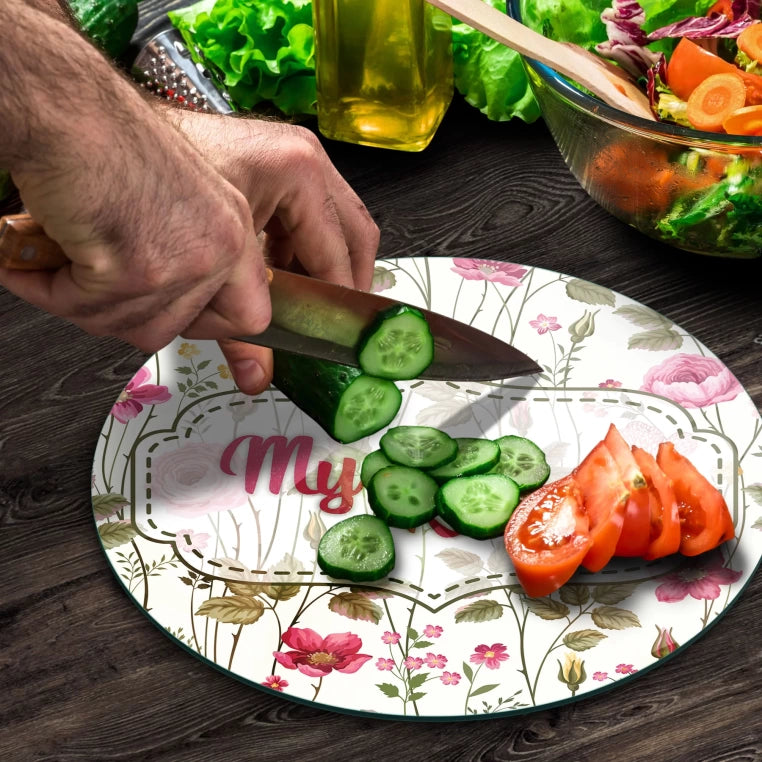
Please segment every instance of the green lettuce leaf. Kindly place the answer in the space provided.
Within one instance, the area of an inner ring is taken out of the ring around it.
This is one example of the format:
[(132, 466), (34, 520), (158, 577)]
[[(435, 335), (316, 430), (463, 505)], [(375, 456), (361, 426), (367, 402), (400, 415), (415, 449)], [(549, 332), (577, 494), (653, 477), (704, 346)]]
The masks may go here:
[[(533, 95), (519, 54), (469, 26), (453, 18), (453, 57), (454, 85), (467, 101), (493, 121), (505, 121), (517, 116), (526, 122), (533, 122), (540, 117), (539, 107)], [(505, 11), (505, 0), (487, 0), (492, 6)]]
[(264, 101), (272, 103), (287, 115), (316, 114), (316, 92), (311, 0), (202, 0), (192, 6), (168, 13), (172, 24), (178, 29), (195, 57), (213, 70), (229, 94), (235, 106), (247, 110)]

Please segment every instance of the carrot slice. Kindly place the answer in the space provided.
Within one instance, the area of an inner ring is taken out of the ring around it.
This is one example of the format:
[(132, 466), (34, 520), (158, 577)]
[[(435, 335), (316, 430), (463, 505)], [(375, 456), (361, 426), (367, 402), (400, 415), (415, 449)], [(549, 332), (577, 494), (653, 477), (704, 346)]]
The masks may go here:
[(723, 122), (723, 128), (728, 134), (737, 135), (762, 135), (762, 105), (753, 105), (738, 109), (727, 116)]
[(705, 15), (710, 16), (713, 14), (720, 14), (724, 15), (729, 19), (733, 20), (732, 4), (732, 0), (717, 0), (707, 11)]
[(723, 128), (723, 122), (731, 113), (743, 107), (746, 101), (746, 89), (742, 78), (737, 73), (721, 73), (711, 75), (700, 84), (691, 94), (687, 103), (687, 118), (696, 129), (714, 132), (721, 132)]
[(755, 22), (746, 27), (741, 33), (737, 39), (737, 44), (738, 48), (755, 61), (762, 62), (762, 22)]

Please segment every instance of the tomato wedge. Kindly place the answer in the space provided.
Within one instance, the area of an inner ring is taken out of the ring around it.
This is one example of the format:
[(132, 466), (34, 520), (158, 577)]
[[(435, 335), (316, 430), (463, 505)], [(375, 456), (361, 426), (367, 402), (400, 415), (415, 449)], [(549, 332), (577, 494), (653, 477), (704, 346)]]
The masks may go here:
[(637, 463), (629, 446), (615, 426), (611, 424), (604, 441), (615, 460), (623, 482), (629, 493), (629, 498), (626, 505), (622, 530), (615, 549), (615, 556), (632, 557), (641, 557), (647, 550), (650, 539), (651, 524), (649, 492), (646, 481)]
[(519, 582), (530, 597), (546, 596), (558, 589), (572, 577), (590, 548), (589, 526), (588, 517), (582, 505), (582, 496), (573, 477), (567, 476), (559, 480), (546, 484), (523, 499), (514, 512), (506, 527), (504, 538), (506, 549), (515, 569)]
[(591, 572), (597, 572), (605, 566), (613, 556), (622, 531), (626, 506), (629, 498), (629, 493), (622, 479), (616, 462), (605, 442), (601, 440), (572, 473), (580, 489), (584, 506), (588, 514), (590, 537), (592, 544), (581, 564)]
[(649, 494), (649, 543), (646, 551), (642, 554), (644, 559), (652, 560), (664, 557), (678, 552), (681, 540), (680, 520), (677, 501), (671, 481), (663, 472), (652, 455), (639, 447), (632, 446), (633, 455), (646, 481)]
[(683, 555), (694, 556), (712, 549), (721, 543), (734, 536), (734, 529), (727, 505), (721, 494), (695, 467), (689, 459), (678, 453), (672, 442), (662, 442), (658, 448), (656, 460), (660, 468), (672, 481), (678, 505), (681, 527), (681, 540), (679, 550)]

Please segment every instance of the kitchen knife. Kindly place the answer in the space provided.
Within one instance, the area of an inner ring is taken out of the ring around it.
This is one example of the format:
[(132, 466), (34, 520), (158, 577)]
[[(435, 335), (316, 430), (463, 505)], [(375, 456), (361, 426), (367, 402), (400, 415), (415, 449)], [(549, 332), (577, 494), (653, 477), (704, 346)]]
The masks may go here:
[[(235, 336), (238, 340), (357, 367), (357, 346), (363, 332), (374, 320), (379, 312), (401, 302), (376, 294), (359, 291), (283, 270), (268, 269), (273, 320), (265, 332), (250, 336)], [(434, 360), (419, 378), (447, 381), (478, 381), (506, 379), (541, 372), (541, 368), (521, 351), (497, 338), (459, 321), (418, 307), (424, 315), (434, 338), (435, 346)], [(19, 269), (55, 269), (69, 262), (63, 252), (26, 213), (0, 218), (0, 267)]]

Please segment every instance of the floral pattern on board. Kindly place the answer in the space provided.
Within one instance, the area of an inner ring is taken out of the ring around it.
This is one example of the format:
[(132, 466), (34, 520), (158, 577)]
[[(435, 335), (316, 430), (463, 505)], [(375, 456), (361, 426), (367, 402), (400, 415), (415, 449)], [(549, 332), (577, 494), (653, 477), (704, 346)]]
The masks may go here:
[(134, 602), (186, 649), (253, 686), (329, 708), (392, 718), (455, 719), (526, 711), (582, 698), (613, 683), (626, 683), (692, 642), (737, 600), (762, 555), (762, 421), (747, 394), (712, 352), (667, 318), (605, 287), (539, 268), (480, 259), (412, 258), (377, 261), (372, 289), (393, 299), (445, 314), (510, 342), (536, 359), (543, 371), (534, 377), (487, 384), (422, 381), (401, 384), (404, 399), (396, 423), (439, 426), (458, 436), (496, 437), (513, 434), (534, 440), (546, 454), (553, 479), (569, 472), (614, 423), (628, 441), (654, 453), (660, 441), (672, 441), (725, 496), (735, 521), (736, 536), (711, 555), (649, 562), (628, 558), (595, 574), (579, 574), (548, 598), (530, 599), (519, 586), (500, 538), (480, 541), (463, 537), (437, 519), (411, 530), (392, 529), (398, 562), (390, 578), (357, 586), (326, 576), (317, 565), (317, 549), (327, 530), (341, 519), (371, 510), (358, 478), (363, 457), (378, 447), (379, 434), (348, 445), (333, 443), (316, 423), (272, 388), (254, 399), (240, 393), (215, 342), (177, 340), (148, 360), (118, 397), (100, 435), (93, 464), (92, 503), (97, 532), (111, 567)]

